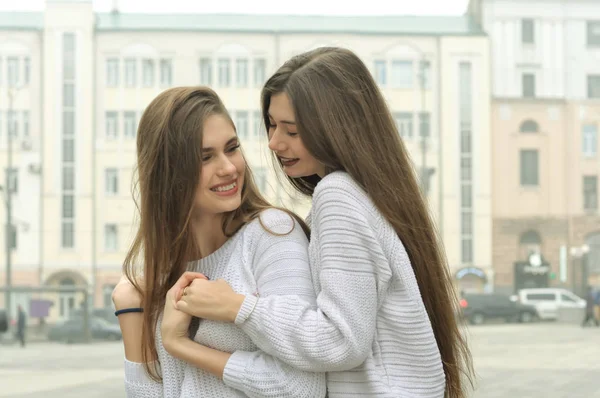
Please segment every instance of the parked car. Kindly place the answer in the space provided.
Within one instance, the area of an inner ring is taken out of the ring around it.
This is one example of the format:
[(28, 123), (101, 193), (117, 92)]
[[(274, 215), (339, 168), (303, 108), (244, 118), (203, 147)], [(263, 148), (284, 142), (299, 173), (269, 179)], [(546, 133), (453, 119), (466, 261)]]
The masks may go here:
[[(67, 343), (71, 343), (84, 341), (84, 325), (83, 318), (79, 317), (73, 317), (64, 322), (54, 326), (49, 330), (48, 339), (52, 341), (61, 341)], [(90, 317), (90, 331), (92, 339), (107, 340), (120, 340), (122, 335), (119, 327), (111, 324), (107, 321), (98, 317)]]
[(2, 310), (0, 310), (0, 333), (4, 333), (7, 332), (8, 328), (8, 320), (7, 316), (6, 311)]
[(556, 320), (558, 316), (558, 312), (559, 308), (569, 308), (584, 309), (586, 306), (586, 301), (568, 290), (560, 288), (536, 288), (532, 289), (523, 289), (518, 292), (517, 298), (520, 303), (535, 306), (541, 319), (546, 320)]
[(526, 323), (534, 321), (538, 318), (537, 312), (535, 306), (521, 304), (509, 295), (495, 294), (465, 294), (461, 299), (460, 304), (462, 311), (462, 315), (472, 324), (479, 325), (490, 319), (503, 319), (509, 322), (519, 322)]

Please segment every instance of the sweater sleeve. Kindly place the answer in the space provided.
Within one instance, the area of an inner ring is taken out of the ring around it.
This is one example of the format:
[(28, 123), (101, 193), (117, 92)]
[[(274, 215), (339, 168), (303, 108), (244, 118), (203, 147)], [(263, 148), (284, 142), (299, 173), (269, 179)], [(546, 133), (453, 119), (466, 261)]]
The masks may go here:
[(129, 361), (125, 359), (124, 369), (125, 371), (125, 389), (127, 398), (163, 398), (163, 384), (152, 379), (147, 373), (143, 364)]
[[(314, 307), (316, 303), (314, 289), (312, 283), (307, 254), (308, 240), (299, 225), (288, 214), (278, 211), (266, 211), (262, 220), (267, 231), (261, 229), (257, 238), (253, 243), (255, 250), (251, 266), (255, 276), (258, 293), (262, 297), (277, 297), (281, 295), (294, 294), (309, 306)], [(230, 358), (225, 368), (223, 379), (226, 385), (243, 392), (250, 397), (268, 397), (315, 398), (324, 397), (326, 393), (326, 385), (325, 374), (299, 370), (262, 351), (250, 352), (236, 351)]]
[(300, 369), (324, 372), (350, 370), (362, 364), (371, 351), (376, 327), (377, 301), (377, 284), (376, 265), (387, 263), (373, 229), (368, 221), (368, 214), (361, 202), (366, 196), (355, 195), (344, 187), (328, 185), (315, 192), (313, 199), (312, 239), (320, 258), (319, 263), (310, 263), (318, 274), (321, 289), (317, 298), (317, 309), (310, 301), (291, 292), (284, 296), (255, 297), (247, 296), (235, 321), (260, 349)]

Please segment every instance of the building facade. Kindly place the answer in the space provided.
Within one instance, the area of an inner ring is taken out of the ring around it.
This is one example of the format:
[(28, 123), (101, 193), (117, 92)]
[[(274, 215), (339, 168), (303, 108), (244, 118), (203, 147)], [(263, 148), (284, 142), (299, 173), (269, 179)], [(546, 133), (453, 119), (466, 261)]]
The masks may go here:
[[(230, 111), (261, 190), (274, 202), (306, 215), (310, 203), (279, 182), (273, 170), (265, 132), (260, 123), (259, 93), (263, 83), (286, 59), (298, 53), (327, 44), (351, 48), (367, 63), (383, 92), (420, 175), (428, 175), (428, 201), (445, 245), (449, 263), (459, 285), (471, 290), (491, 289), (494, 278), (491, 266), (491, 163), (489, 45), (487, 37), (466, 17), (341, 17), (190, 15), (152, 15), (93, 12), (91, 1), (47, 1), (45, 12), (0, 14), (0, 116), (16, 114), (18, 127), (13, 137), (13, 162), (19, 186), (13, 196), (17, 240), (13, 255), (13, 286), (88, 286), (96, 307), (111, 306), (110, 293), (120, 276), (122, 262), (135, 232), (136, 214), (132, 194), (137, 124), (146, 105), (165, 88), (187, 85), (209, 85), (219, 93)], [(52, 295), (51, 318), (65, 318), (80, 303), (73, 292)], [(0, 118), (0, 163), (7, 164), (6, 123)], [(31, 295), (15, 294), (13, 302), (26, 305)], [(7, 92), (15, 92), (12, 106), (7, 103)], [(5, 283), (5, 267), (0, 274), (0, 285)], [(0, 214), (5, 219), (4, 206)]]
[[(598, 131), (600, 123), (600, 3), (592, 0), (539, 0), (527, 2), (515, 0), (472, 0), (468, 12), (478, 20), (491, 39), (492, 61), (493, 225), (493, 260), (497, 289), (511, 291), (524, 287), (562, 286), (582, 294), (587, 284), (600, 284), (600, 218), (598, 214), (598, 175), (600, 171), (600, 159), (598, 155)], [(542, 255), (542, 265), (531, 267), (527, 258), (533, 253)]]

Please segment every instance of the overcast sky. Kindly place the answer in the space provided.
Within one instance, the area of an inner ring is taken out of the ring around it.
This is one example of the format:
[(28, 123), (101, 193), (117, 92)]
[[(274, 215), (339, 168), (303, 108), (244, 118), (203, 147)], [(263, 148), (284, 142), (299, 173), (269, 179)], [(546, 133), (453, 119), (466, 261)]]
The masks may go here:
[[(468, 0), (357, 0), (350, 1), (332, 0), (277, 0), (208, 0), (118, 0), (119, 9), (123, 12), (168, 13), (231, 13), (254, 14), (300, 14), (343, 15), (386, 15), (390, 14), (411, 15), (462, 15), (466, 9)], [(45, 0), (0, 0), (0, 11), (42, 11), (45, 6)], [(116, 0), (93, 0), (95, 11), (109, 11)]]

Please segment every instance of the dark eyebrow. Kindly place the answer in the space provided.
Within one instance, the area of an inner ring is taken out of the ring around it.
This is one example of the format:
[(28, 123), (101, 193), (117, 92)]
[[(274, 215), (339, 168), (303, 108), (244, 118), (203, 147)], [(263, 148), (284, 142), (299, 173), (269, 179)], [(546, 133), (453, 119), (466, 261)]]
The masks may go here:
[[(227, 147), (233, 144), (238, 142), (238, 137), (236, 136), (228, 140), (224, 147)], [(205, 147), (207, 148), (202, 148), (202, 152), (211, 152), (215, 149), (211, 147)]]
[[(289, 121), (283, 120), (279, 122), (281, 123), (295, 126), (297, 124), (293, 121)], [(270, 119), (274, 119), (269, 113), (268, 115)]]

